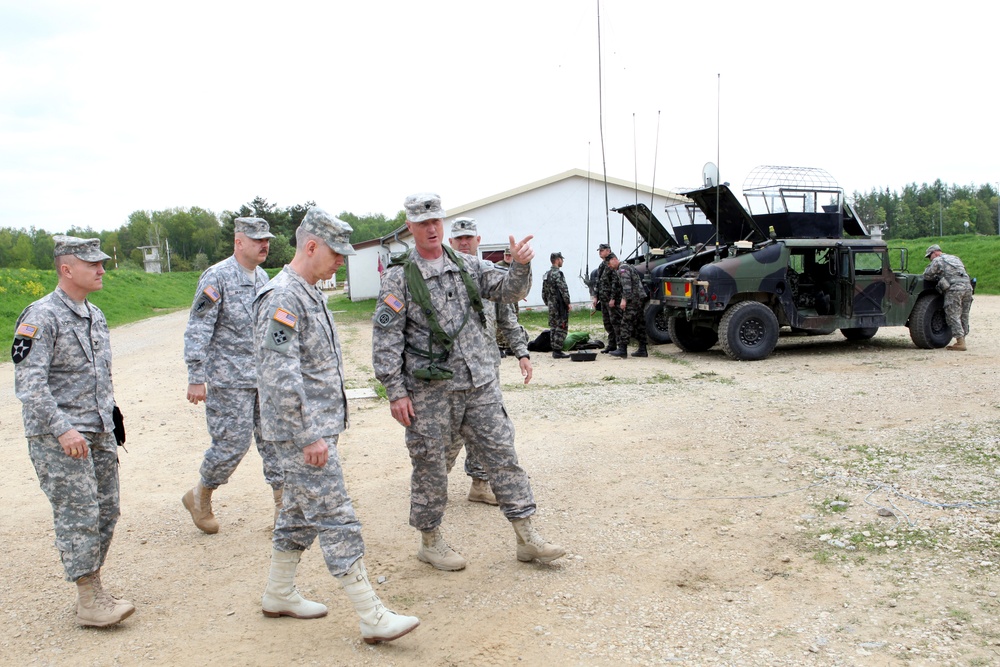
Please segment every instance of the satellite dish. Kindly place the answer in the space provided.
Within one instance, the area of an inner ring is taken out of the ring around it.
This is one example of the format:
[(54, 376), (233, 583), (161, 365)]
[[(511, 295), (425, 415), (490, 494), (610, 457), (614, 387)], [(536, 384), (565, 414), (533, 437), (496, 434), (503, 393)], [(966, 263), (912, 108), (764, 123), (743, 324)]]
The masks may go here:
[(705, 187), (712, 187), (718, 185), (719, 181), (719, 173), (718, 168), (713, 162), (707, 162), (703, 168), (703, 181)]

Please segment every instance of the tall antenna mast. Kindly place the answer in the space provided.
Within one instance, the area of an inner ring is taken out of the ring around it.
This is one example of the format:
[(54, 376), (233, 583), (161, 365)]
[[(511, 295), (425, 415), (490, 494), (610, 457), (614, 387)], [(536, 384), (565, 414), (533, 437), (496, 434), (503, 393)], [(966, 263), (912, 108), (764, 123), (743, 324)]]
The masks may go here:
[(717, 73), (717, 157), (716, 164), (719, 169), (719, 176), (716, 185), (716, 229), (715, 260), (718, 261), (720, 254), (720, 220), (721, 178), (721, 138), (720, 128), (721, 126), (721, 73)]
[(600, 134), (602, 154), (602, 163), (604, 179), (606, 227), (607, 241), (610, 245), (610, 227), (609, 204), (606, 161), (603, 126), (603, 83), (601, 47), (600, 14), (600, 0), (597, 0), (597, 25), (598, 47), (599, 111), (599, 118)]

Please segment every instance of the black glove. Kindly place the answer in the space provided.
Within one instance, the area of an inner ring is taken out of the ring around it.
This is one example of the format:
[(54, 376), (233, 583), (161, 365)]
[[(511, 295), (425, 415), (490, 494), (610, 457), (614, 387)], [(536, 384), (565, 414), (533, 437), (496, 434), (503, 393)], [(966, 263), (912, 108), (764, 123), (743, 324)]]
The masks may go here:
[(124, 423), (123, 415), (116, 404), (113, 409), (113, 432), (118, 445), (120, 446), (124, 446), (126, 439), (126, 433)]

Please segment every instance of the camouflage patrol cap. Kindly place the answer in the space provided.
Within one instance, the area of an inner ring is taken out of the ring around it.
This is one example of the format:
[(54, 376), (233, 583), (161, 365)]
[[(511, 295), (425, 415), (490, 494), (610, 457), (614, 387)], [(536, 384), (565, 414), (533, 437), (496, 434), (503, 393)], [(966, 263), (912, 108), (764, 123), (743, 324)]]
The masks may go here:
[(314, 207), (308, 210), (300, 226), (304, 231), (321, 239), (335, 252), (341, 255), (347, 256), (357, 254), (348, 240), (354, 229), (347, 223), (333, 216), (321, 209)]
[(512, 250), (510, 246), (504, 248), (503, 253), (505, 255), (512, 255)]
[(556, 259), (564, 259), (562, 253), (560, 252), (555, 252), (550, 254), (550, 263), (554, 263)]
[(598, 251), (599, 252), (603, 250), (609, 250), (611, 249), (609, 245), (604, 243), (603, 243), (598, 246), (597, 252)]
[(937, 244), (933, 244), (926, 249), (925, 258), (929, 258), (932, 253), (936, 251), (941, 251), (941, 247)]
[(617, 259), (617, 257), (614, 252), (610, 252), (605, 258), (606, 262), (612, 259)]
[(249, 238), (257, 240), (274, 238), (273, 234), (269, 232), (269, 225), (267, 221), (261, 218), (253, 217), (241, 217), (234, 220), (235, 233), (244, 233)]
[(406, 213), (406, 220), (415, 223), (421, 222), (432, 219), (442, 219), (447, 217), (445, 212), (442, 208), (440, 198), (437, 194), (429, 193), (419, 193), (407, 196), (404, 202), (404, 206)]
[(73, 255), (84, 261), (91, 262), (103, 261), (111, 258), (101, 250), (100, 245), (101, 242), (99, 238), (87, 239), (63, 235), (53, 235), (54, 247), (53, 257), (57, 257), (67, 255)]
[(477, 236), (478, 234), (475, 219), (464, 217), (454, 219), (451, 225), (451, 238), (456, 238), (464, 236)]

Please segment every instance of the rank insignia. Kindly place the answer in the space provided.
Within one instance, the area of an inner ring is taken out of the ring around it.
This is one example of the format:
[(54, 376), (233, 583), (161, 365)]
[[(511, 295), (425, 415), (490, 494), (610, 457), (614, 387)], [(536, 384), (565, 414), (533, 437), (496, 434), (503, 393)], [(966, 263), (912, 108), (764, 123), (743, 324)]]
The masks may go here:
[(274, 320), (290, 328), (294, 329), (296, 325), (297, 319), (296, 315), (282, 308), (277, 308), (273, 316)]
[(383, 302), (391, 308), (397, 313), (402, 309), (404, 305), (402, 301), (397, 298), (397, 297), (390, 293), (385, 298)]

